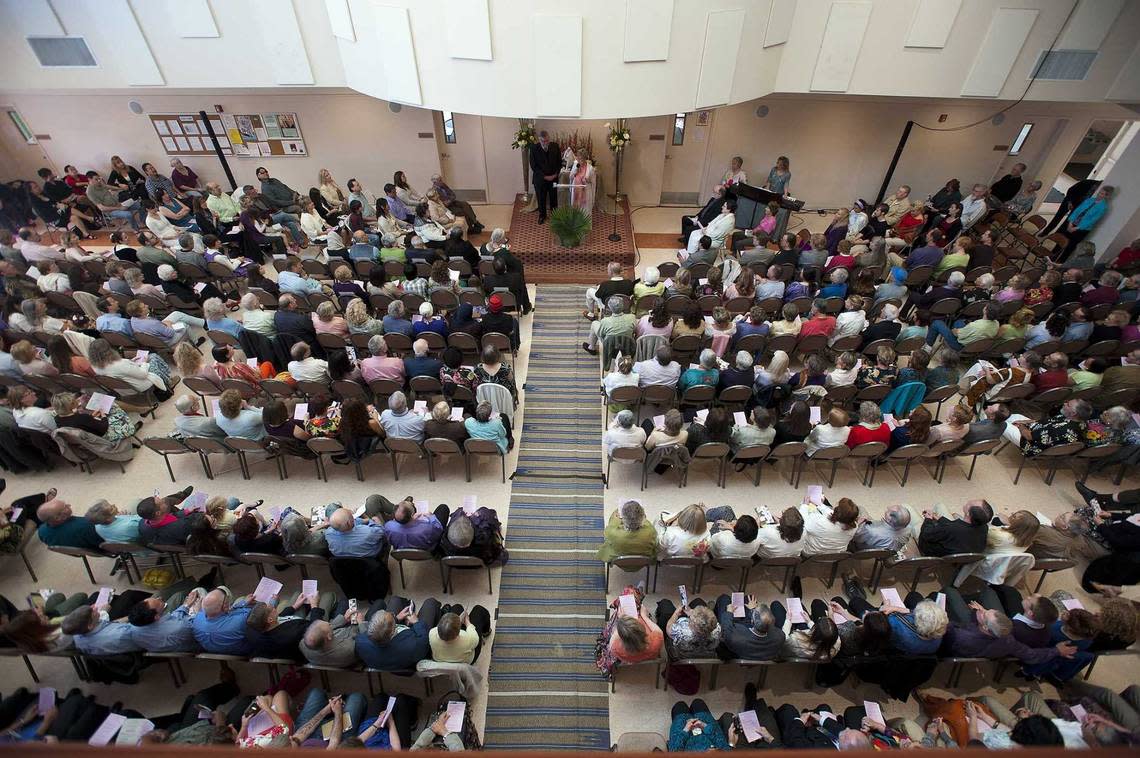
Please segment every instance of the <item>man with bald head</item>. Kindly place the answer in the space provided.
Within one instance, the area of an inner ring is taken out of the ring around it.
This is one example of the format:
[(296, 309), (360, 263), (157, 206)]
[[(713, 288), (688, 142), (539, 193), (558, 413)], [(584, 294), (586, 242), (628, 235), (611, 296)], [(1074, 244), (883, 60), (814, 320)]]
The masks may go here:
[(228, 193), (224, 193), (217, 182), (209, 182), (205, 185), (208, 193), (206, 204), (210, 211), (216, 214), (221, 222), (225, 224), (235, 223), (240, 216), (241, 210), (239, 203)]
[(353, 233), (353, 245), (348, 249), (347, 254), (348, 258), (353, 261), (363, 260), (372, 261), (379, 260), (380, 254), (378, 250), (365, 232), (361, 230), (358, 230)]
[(355, 647), (356, 654), (366, 666), (384, 671), (401, 671), (413, 669), (420, 660), (431, 658), (429, 635), (437, 623), (440, 615), (441, 605), (435, 598), (427, 598), (418, 608), (413, 608), (409, 600), (392, 594), (387, 601), (377, 601), (370, 610), (365, 632), (356, 636)]
[(300, 650), (308, 662), (315, 665), (339, 668), (349, 668), (355, 666), (358, 660), (355, 650), (356, 637), (364, 628), (362, 623), (365, 618), (365, 611), (359, 608), (353, 612), (338, 615), (330, 621), (318, 620), (311, 622), (306, 630), (300, 646)]
[(251, 611), (251, 596), (243, 597), (231, 603), (230, 593), (227, 588), (221, 587), (207, 593), (202, 600), (199, 613), (194, 617), (193, 626), (194, 638), (204, 651), (211, 653), (246, 656), (250, 654), (252, 647), (245, 634), (246, 621)]
[(35, 514), (40, 523), (37, 534), (41, 542), (48, 547), (56, 546), (81, 548), (98, 551), (103, 541), (96, 531), (93, 523), (73, 515), (71, 506), (60, 498), (55, 498), (39, 506)]
[(408, 380), (418, 376), (428, 376), (438, 379), (443, 365), (442, 361), (429, 355), (429, 345), (425, 339), (418, 339), (412, 344), (413, 355), (403, 359), (405, 374)]
[(368, 519), (354, 517), (352, 511), (345, 508), (339, 508), (329, 517), (329, 527), (325, 534), (327, 543), (332, 556), (338, 558), (374, 558), (379, 556), (384, 545), (384, 531), (379, 518), (375, 517)]

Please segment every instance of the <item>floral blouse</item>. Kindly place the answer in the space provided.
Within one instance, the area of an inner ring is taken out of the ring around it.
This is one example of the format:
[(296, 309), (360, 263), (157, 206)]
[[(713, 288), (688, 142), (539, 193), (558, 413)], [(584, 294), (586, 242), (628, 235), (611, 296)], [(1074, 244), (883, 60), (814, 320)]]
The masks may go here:
[(492, 383), (504, 386), (510, 393), (512, 397), (517, 398), (517, 390), (512, 370), (508, 364), (504, 363), (500, 363), (499, 367), (495, 374), (490, 374), (485, 368), (483, 364), (479, 364), (475, 367), (474, 374), (476, 381), (476, 385), (487, 383)]
[(690, 620), (682, 616), (675, 621), (670, 636), (674, 654), (676, 658), (693, 658), (714, 657), (721, 638), (721, 631), (719, 624), (706, 639), (702, 640), (697, 639), (691, 627)]
[(471, 368), (462, 366), (453, 369), (446, 366), (440, 368), (440, 382), (445, 385), (449, 383), (465, 387), (468, 389), (474, 390), (477, 380), (475, 373)]
[(876, 365), (864, 366), (858, 373), (855, 384), (859, 389), (863, 389), (869, 386), (877, 384), (893, 385), (898, 375), (898, 370), (894, 367), (880, 367)]
[(1030, 457), (1037, 455), (1049, 448), (1064, 444), (1085, 441), (1085, 425), (1071, 420), (1060, 414), (1048, 419), (1030, 426), (1031, 438), (1023, 439), (1021, 445), (1023, 455)]
[(339, 425), (340, 421), (339, 410), (330, 409), (324, 416), (312, 417), (305, 422), (305, 429), (312, 437), (336, 437), (339, 431)]

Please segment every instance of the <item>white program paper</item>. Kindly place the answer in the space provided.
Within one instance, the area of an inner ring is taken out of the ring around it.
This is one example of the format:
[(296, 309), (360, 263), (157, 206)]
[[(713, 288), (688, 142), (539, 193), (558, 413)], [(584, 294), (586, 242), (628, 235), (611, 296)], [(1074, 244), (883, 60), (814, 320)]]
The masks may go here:
[(445, 726), (448, 731), (458, 733), (462, 731), (463, 724), (466, 706), (466, 703), (459, 701), (450, 701), (447, 706), (447, 718)]
[(119, 714), (110, 713), (105, 719), (92, 736), (88, 739), (88, 744), (94, 746), (106, 746), (127, 720), (127, 718)]
[(283, 586), (281, 582), (275, 580), (268, 577), (263, 577), (257, 585), (253, 594), (254, 600), (261, 602), (270, 603), (279, 593)]
[(899, 607), (905, 607), (905, 606), (897, 590), (893, 588), (881, 588), (880, 593), (883, 599), (883, 604), (888, 606)]
[(761, 738), (760, 727), (756, 712), (753, 710), (738, 713), (738, 718), (746, 740), (751, 743)]
[(736, 618), (744, 618), (746, 613), (745, 604), (745, 596), (743, 592), (733, 592), (731, 596), (731, 603), (733, 607), (733, 616)]
[(631, 594), (625, 594), (618, 597), (619, 610), (622, 615), (633, 617), (638, 617), (638, 612), (636, 598)]

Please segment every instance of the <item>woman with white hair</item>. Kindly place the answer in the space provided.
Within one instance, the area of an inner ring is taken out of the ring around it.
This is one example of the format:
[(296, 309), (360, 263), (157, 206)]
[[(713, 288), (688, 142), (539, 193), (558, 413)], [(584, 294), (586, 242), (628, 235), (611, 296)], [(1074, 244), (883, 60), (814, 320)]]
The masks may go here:
[(133, 295), (146, 295), (165, 300), (165, 294), (163, 290), (155, 285), (144, 282), (142, 271), (138, 268), (129, 268), (124, 271), (123, 278)]
[(413, 333), (416, 337), (425, 332), (434, 332), (446, 338), (448, 332), (447, 321), (441, 316), (435, 316), (434, 308), (430, 302), (426, 301), (419, 306), (419, 313), (420, 319), (413, 322), (412, 327)]
[(509, 250), (509, 244), (507, 240), (505, 231), (501, 228), (495, 227), (492, 232), (489, 240), (480, 247), (480, 255), (481, 259), (491, 260), (499, 250)]
[(640, 379), (639, 374), (632, 371), (634, 363), (631, 356), (622, 355), (620, 359), (616, 359), (614, 369), (603, 378), (603, 388), (607, 398), (610, 402), (611, 411), (616, 413), (630, 407), (626, 404), (612, 402), (612, 395), (615, 389), (626, 386), (638, 387)]
[(241, 338), (242, 324), (230, 318), (225, 304), (218, 298), (208, 298), (203, 304), (203, 309), (207, 330), (216, 330), (225, 332), (236, 338)]
[(659, 297), (663, 297), (665, 289), (664, 283), (660, 281), (660, 274), (659, 269), (653, 266), (650, 266), (645, 268), (642, 274), (641, 280), (635, 283), (632, 295), (632, 300), (633, 308), (636, 312), (638, 302), (643, 296), (652, 295)]
[(706, 348), (700, 354), (698, 368), (687, 368), (682, 374), (678, 382), (678, 389), (682, 394), (689, 388), (694, 386), (705, 385), (716, 387), (719, 381), (718, 359), (714, 351)]
[(634, 448), (644, 446), (646, 435), (644, 429), (634, 423), (635, 419), (633, 411), (627, 409), (617, 413), (603, 437), (603, 444), (607, 457), (611, 457), (615, 448), (626, 447)]
[(256, 332), (267, 338), (273, 338), (276, 334), (274, 312), (264, 310), (261, 302), (256, 294), (248, 292), (242, 296), (240, 303), (240, 312), (243, 328)]

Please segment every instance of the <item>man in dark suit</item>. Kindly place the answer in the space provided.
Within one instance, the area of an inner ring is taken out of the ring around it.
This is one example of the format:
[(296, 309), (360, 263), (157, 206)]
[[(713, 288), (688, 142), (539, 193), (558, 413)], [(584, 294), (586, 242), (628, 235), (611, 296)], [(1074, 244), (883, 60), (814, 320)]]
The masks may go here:
[(548, 133), (544, 130), (539, 132), (539, 143), (530, 147), (530, 164), (533, 184), (538, 205), (539, 225), (546, 221), (548, 201), (551, 211), (558, 207), (557, 194), (554, 188), (561, 168), (561, 151), (558, 144), (550, 141)]
[(986, 500), (972, 500), (966, 502), (960, 515), (952, 516), (945, 511), (923, 512), (924, 521), (919, 535), (918, 546), (921, 555), (938, 557), (956, 553), (979, 553), (985, 550), (989, 523), (993, 516), (993, 509)]
[(519, 274), (513, 274), (508, 272), (505, 259), (496, 257), (492, 265), (494, 273), (483, 278), (484, 292), (489, 295), (497, 288), (506, 287), (515, 298), (519, 308), (524, 315), (530, 312), (532, 306), (529, 297), (529, 293), (523, 280)]
[(313, 345), (317, 344), (315, 331), (310, 316), (297, 310), (297, 302), (294, 296), (289, 294), (283, 294), (278, 301), (278, 310), (274, 317), (274, 324), (278, 334), (290, 334), (303, 341)]

